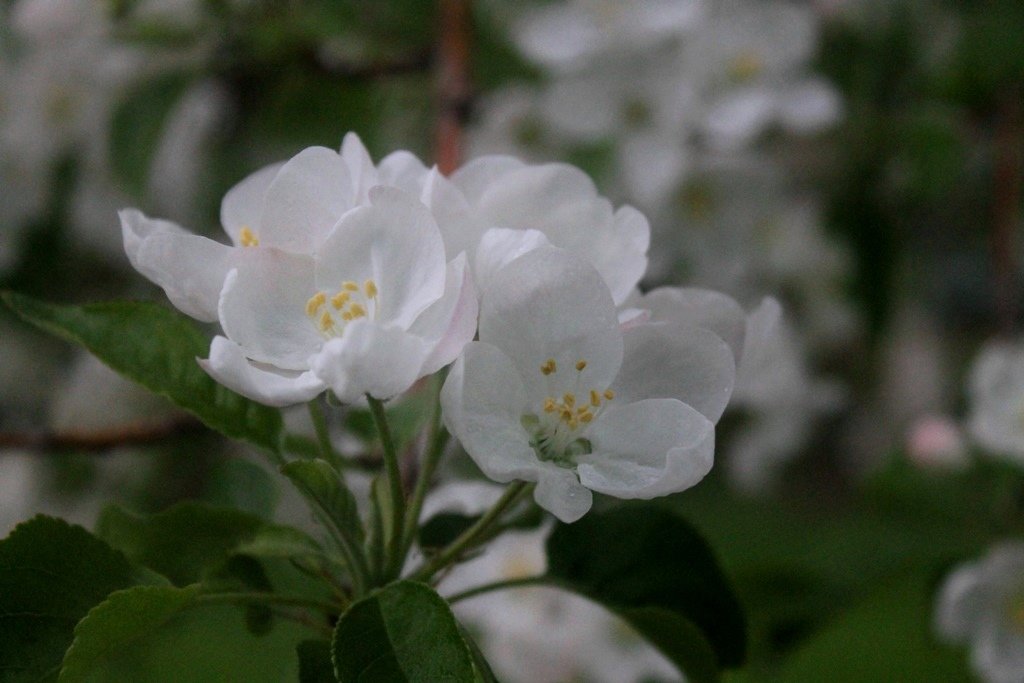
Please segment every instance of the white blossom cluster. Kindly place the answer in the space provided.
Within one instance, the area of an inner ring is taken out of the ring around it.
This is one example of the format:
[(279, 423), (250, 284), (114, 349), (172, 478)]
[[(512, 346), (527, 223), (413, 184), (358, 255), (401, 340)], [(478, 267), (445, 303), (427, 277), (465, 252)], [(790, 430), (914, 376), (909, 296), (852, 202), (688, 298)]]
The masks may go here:
[(328, 390), (345, 403), (396, 397), (424, 377), (453, 364), (441, 394), (444, 423), (486, 475), (497, 482), (534, 481), (536, 502), (564, 521), (575, 521), (591, 508), (593, 491), (623, 498), (653, 498), (686, 489), (701, 480), (713, 465), (714, 427), (729, 401), (746, 332), (746, 314), (732, 298), (703, 290), (667, 288), (641, 297), (636, 288), (647, 267), (649, 228), (645, 216), (631, 206), (614, 207), (579, 169), (562, 163), (531, 165), (507, 156), (481, 156), (447, 177), (402, 150), (374, 164), (357, 136), (348, 134), (339, 152), (320, 147), (308, 148), (286, 162), (261, 169), (234, 187), (224, 198), (220, 216), (230, 244), (195, 235), (170, 222), (149, 218), (133, 208), (120, 213), (126, 252), (135, 268), (163, 288), (173, 305), (200, 321), (220, 323), (221, 332), (200, 364), (219, 382), (257, 401), (279, 407), (308, 401)]
[[(0, 273), (18, 258), (21, 234), (55, 202), (54, 174), (62, 162), (74, 159), (76, 183), (70, 189), (69, 214), (77, 243), (104, 256), (116, 254), (120, 246), (110, 238), (109, 215), (127, 201), (112, 174), (109, 156), (111, 124), (117, 104), (131, 86), (182, 64), (182, 56), (146, 51), (118, 37), (109, 4), (92, 0), (17, 0), (0, 10), (4, 30), (0, 31), (0, 225)], [(207, 83), (193, 88), (170, 113), (165, 134), (154, 155), (151, 184), (164, 205), (180, 214), (195, 188), (197, 150), (215, 122), (223, 99)], [(193, 8), (189, 0), (148, 0), (133, 5), (134, 17), (182, 18)]]
[[(789, 372), (760, 373), (758, 385), (784, 401), (747, 401), (744, 407), (753, 419), (740, 429), (734, 449), (743, 463), (733, 468), (742, 486), (767, 482), (775, 465), (797, 453), (812, 435), (819, 418), (836, 408), (836, 387), (813, 375), (810, 354), (822, 349), (827, 354), (850, 342), (859, 322), (842, 289), (852, 266), (848, 252), (823, 232), (820, 204), (813, 191), (795, 186), (786, 165), (771, 154), (771, 133), (795, 138), (825, 131), (841, 120), (843, 104), (833, 86), (812, 71), (822, 21), (814, 5), (783, 0), (646, 0), (630, 3), (613, 0), (563, 0), (535, 5), (489, 4), (492, 17), (507, 29), (522, 55), (543, 72), (540, 84), (520, 84), (491, 93), (483, 101), (470, 139), (475, 152), (512, 152), (536, 160), (577, 152), (594, 159), (597, 173), (612, 192), (640, 205), (651, 218), (654, 248), (647, 276), (649, 282), (690, 281), (728, 293), (749, 308), (758, 305), (765, 291), (781, 296), (790, 310), (790, 343), (773, 345), (775, 356), (765, 355), (765, 364), (789, 367)], [(783, 404), (808, 410), (782, 410)]]

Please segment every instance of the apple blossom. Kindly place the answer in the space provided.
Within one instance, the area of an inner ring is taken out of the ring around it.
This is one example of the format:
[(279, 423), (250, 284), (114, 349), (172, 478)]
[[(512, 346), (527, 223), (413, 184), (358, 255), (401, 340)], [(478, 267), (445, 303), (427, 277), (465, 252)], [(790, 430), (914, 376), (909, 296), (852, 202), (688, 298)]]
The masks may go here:
[(1024, 544), (1015, 541), (1002, 543), (991, 548), (983, 559), (961, 565), (946, 579), (937, 598), (935, 620), (936, 629), (943, 638), (951, 642), (966, 644), (970, 647), (972, 664), (976, 673), (988, 683), (1017, 683), (1024, 675)]
[(366, 394), (386, 400), (410, 387), (414, 381), (452, 362), (476, 328), (476, 297), (463, 256), (446, 263), (441, 236), (428, 210), (413, 197), (394, 187), (372, 187), (368, 193), (369, 204), (345, 213), (314, 254), (296, 254), (275, 248), (247, 250), (228, 274), (218, 302), (219, 319), (225, 335), (213, 340), (209, 359), (200, 363), (214, 378), (242, 394), (271, 405), (285, 405), (311, 399), (329, 386), (341, 401), (357, 402)]
[(624, 300), (646, 271), (650, 229), (646, 218), (630, 205), (614, 209), (610, 201), (599, 195), (592, 180), (580, 169), (565, 163), (528, 164), (509, 156), (491, 155), (475, 159), (456, 171), (449, 180), (434, 170), (428, 175), (422, 198), (431, 208), (444, 235), (449, 259), (463, 251), (472, 257), (474, 277), (481, 292), (485, 291), (493, 274), (511, 259), (539, 246), (550, 244), (582, 256), (597, 269), (616, 302)]
[(968, 391), (970, 406), (970, 413), (968, 425), (971, 436), (985, 449), (999, 455), (1005, 455), (1018, 462), (1024, 462), (1024, 348), (1018, 343), (995, 341), (986, 345), (977, 356), (970, 371)]
[(255, 172), (229, 190), (222, 201), (220, 213), (222, 226), (232, 242), (232, 246), (190, 233), (172, 222), (149, 218), (133, 208), (120, 213), (125, 252), (134, 267), (162, 288), (176, 307), (198, 320), (212, 322), (218, 320), (218, 300), (228, 272), (244, 259), (243, 249), (272, 247), (296, 254), (312, 254), (324, 241), (342, 216), (355, 207), (367, 204), (369, 188), (376, 185), (410, 186), (409, 175), (419, 172), (414, 166), (411, 172), (408, 152), (395, 152), (375, 167), (358, 137), (350, 132), (345, 137), (340, 153), (323, 147), (309, 147), (286, 162), (269, 165)]
[(502, 483), (517, 480), (536, 482), (536, 502), (564, 521), (575, 521), (591, 508), (592, 490), (618, 497), (647, 499), (682, 490), (697, 483), (712, 467), (715, 424), (729, 399), (735, 374), (732, 354), (725, 342), (706, 329), (661, 323), (620, 330), (615, 304), (599, 273), (584, 260), (556, 247), (541, 247), (514, 260), (497, 272), (481, 303), (479, 341), (468, 344), (441, 391), (445, 423), (488, 477)]

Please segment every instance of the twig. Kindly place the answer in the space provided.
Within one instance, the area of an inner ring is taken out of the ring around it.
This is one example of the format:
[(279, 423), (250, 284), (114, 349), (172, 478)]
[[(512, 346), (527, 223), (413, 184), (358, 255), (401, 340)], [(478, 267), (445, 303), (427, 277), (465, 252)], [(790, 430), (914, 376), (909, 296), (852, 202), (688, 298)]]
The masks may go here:
[(471, 32), (471, 16), (469, 0), (439, 0), (438, 10), (439, 22), (439, 36), (436, 66), (438, 109), (435, 132), (435, 159), (439, 169), (445, 176), (450, 174), (461, 164), (464, 142), (463, 127), (468, 116), (471, 97), (471, 86), (469, 73)]
[(23, 450), (37, 452), (68, 451), (82, 451), (102, 453), (119, 447), (149, 445), (188, 434), (201, 433), (207, 429), (195, 419), (186, 417), (160, 423), (136, 423), (116, 428), (90, 431), (40, 432), (0, 432), (0, 451), (9, 450)]

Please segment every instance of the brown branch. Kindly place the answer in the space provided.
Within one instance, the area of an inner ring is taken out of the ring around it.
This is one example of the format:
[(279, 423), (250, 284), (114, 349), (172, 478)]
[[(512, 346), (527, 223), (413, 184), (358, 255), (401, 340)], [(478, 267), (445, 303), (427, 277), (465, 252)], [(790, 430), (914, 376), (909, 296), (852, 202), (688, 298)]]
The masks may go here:
[(471, 17), (469, 0), (439, 0), (438, 8), (439, 30), (437, 55), (436, 59), (437, 115), (434, 146), (435, 158), (439, 170), (446, 175), (451, 174), (461, 163), (464, 149), (464, 125), (468, 117), (471, 98), (470, 65)]
[(1015, 256), (1021, 195), (1022, 149), (1024, 138), (1024, 115), (1021, 104), (1022, 88), (1011, 88), (998, 112), (994, 142), (993, 203), (993, 224), (991, 243), (997, 318), (1000, 332), (1005, 335), (1013, 334), (1018, 310), (1018, 264)]
[(66, 451), (70, 450), (102, 453), (119, 447), (149, 445), (161, 442), (189, 434), (198, 433), (206, 429), (197, 420), (185, 417), (161, 423), (137, 423), (117, 428), (91, 431), (39, 432), (0, 432), (0, 452), (8, 450), (23, 450), (39, 452)]

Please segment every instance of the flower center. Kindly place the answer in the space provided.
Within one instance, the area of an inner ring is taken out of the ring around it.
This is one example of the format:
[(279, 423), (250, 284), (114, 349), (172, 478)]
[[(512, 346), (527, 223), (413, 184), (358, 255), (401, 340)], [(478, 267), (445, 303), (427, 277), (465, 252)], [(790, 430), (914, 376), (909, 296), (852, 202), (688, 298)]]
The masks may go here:
[(241, 246), (244, 247), (258, 246), (260, 242), (258, 238), (249, 226), (243, 226), (239, 232), (239, 241)]
[(306, 302), (306, 314), (325, 338), (339, 337), (345, 328), (345, 324), (353, 320), (368, 317), (374, 320), (379, 304), (378, 289), (373, 279), (367, 279), (361, 288), (355, 281), (344, 281), (334, 295), (330, 295), (325, 291), (319, 291)]
[[(575, 466), (575, 457), (591, 452), (591, 444), (585, 437), (587, 426), (604, 410), (604, 404), (614, 398), (614, 393), (611, 389), (587, 388), (583, 381), (583, 374), (588, 362), (582, 358), (574, 364), (575, 374), (572, 389), (557, 396), (553, 390), (543, 401), (540, 412), (524, 415), (521, 422), (531, 435), (531, 444), (541, 460), (554, 462), (565, 467)], [(555, 358), (550, 358), (540, 365), (540, 371), (548, 380), (549, 391), (554, 384), (553, 380), (559, 369)]]
[(729, 66), (729, 76), (734, 82), (741, 83), (746, 83), (758, 76), (764, 68), (764, 63), (761, 57), (755, 53), (751, 52), (745, 52), (736, 56), (731, 62)]

